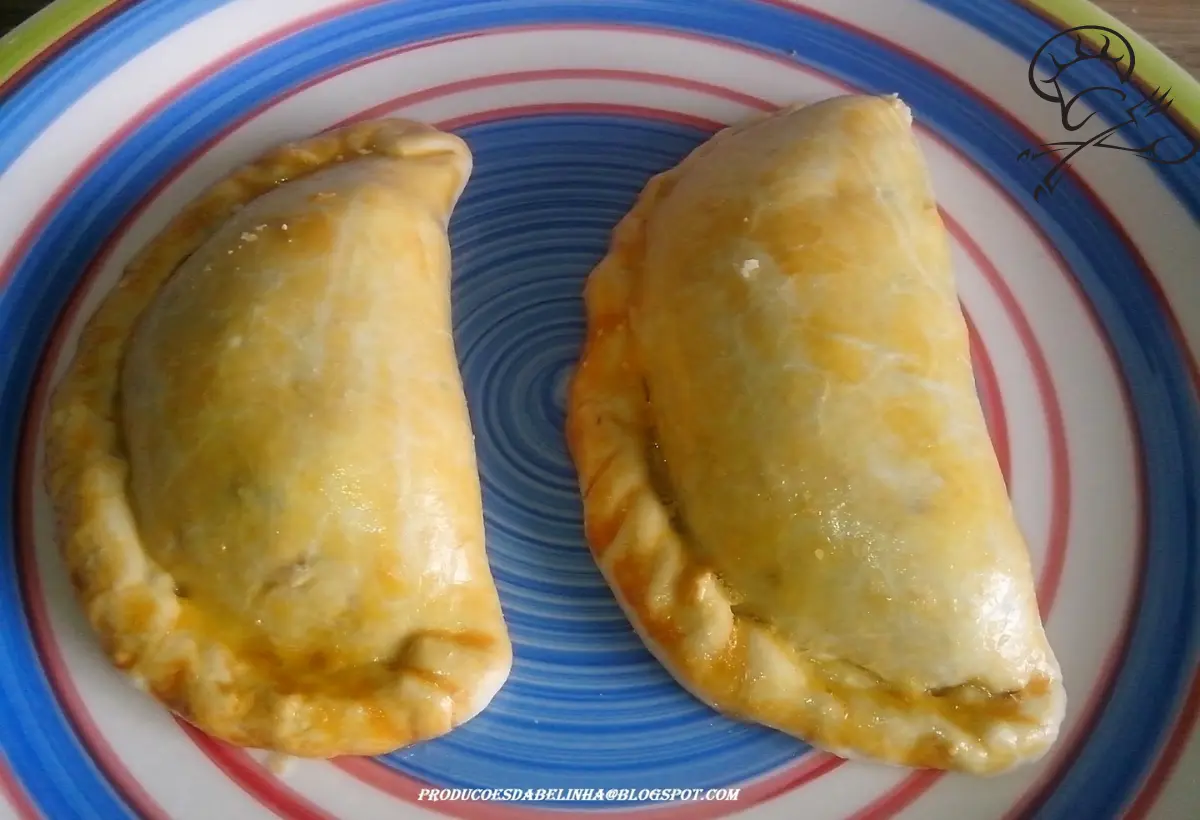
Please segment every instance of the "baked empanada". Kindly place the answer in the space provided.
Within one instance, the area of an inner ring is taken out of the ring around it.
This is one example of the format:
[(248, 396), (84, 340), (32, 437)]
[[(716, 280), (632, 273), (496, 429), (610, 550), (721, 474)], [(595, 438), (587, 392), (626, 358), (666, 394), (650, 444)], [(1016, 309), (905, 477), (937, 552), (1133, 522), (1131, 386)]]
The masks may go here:
[(306, 757), (382, 753), (447, 732), (480, 712), (505, 683), (513, 652), (485, 552), (481, 496), (473, 439), (451, 333), (447, 220), (471, 172), (472, 156), (461, 139), (415, 123), (385, 119), (338, 130), (271, 152), (208, 190), (168, 225), (131, 264), (84, 329), (76, 357), (54, 394), (45, 435), (48, 485), (72, 582), (111, 660), (172, 710), (208, 733), (235, 744)]
[(789, 110), (720, 133), (677, 166), (653, 179), (614, 233), (611, 249), (586, 284), (588, 336), (569, 400), (568, 437), (585, 499), (586, 536), (599, 565), (637, 631), (670, 672), (697, 697), (729, 715), (772, 726), (843, 756), (862, 756), (904, 765), (994, 773), (1041, 756), (1056, 738), (1066, 703), (1060, 670), (1040, 619), (1027, 547), (1018, 529), (974, 386), (965, 322), (956, 295), (947, 241), (906, 105), (894, 97), (848, 96)]

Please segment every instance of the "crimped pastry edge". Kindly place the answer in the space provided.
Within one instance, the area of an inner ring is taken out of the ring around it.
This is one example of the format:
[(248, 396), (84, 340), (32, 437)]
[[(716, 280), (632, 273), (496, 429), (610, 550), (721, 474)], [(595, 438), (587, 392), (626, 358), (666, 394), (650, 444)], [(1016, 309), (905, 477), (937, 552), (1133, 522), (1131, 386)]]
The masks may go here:
[[(54, 509), (58, 540), (79, 602), (112, 663), (170, 710), (208, 734), (231, 743), (297, 757), (326, 758), (341, 755), (377, 755), (444, 734), (479, 714), (502, 688), (511, 670), (512, 648), (506, 638), (479, 649), (473, 684), (444, 690), (406, 669), (397, 669), (393, 682), (362, 697), (346, 697), (334, 691), (288, 692), (209, 633), (177, 627), (182, 610), (193, 605), (177, 596), (173, 579), (142, 548), (125, 490), (128, 466), (121, 449), (118, 401), (119, 370), (133, 327), (162, 284), (242, 206), (282, 184), (361, 157), (382, 156), (398, 158), (452, 154), (463, 169), (459, 197), (472, 169), (472, 155), (461, 138), (409, 120), (389, 118), (349, 125), (277, 147), (235, 170), (191, 201), (128, 265), (118, 283), (84, 325), (74, 360), (52, 394), (43, 437), (47, 488)], [(416, 636), (425, 640), (421, 655), (463, 651), (463, 647), (440, 646), (438, 636)]]
[[(640, 247), (645, 224), (678, 175), (724, 140), (801, 107), (795, 106), (724, 129), (675, 166), (653, 178), (615, 230), (609, 252), (588, 277), (584, 296), (587, 315), (587, 340), (571, 385), (567, 417), (567, 439), (584, 498), (584, 523), (587, 543), (614, 596), (644, 644), (682, 686), (697, 699), (730, 716), (772, 727), (842, 757), (868, 759), (899, 766), (956, 770), (978, 775), (996, 775), (1042, 758), (1057, 739), (1067, 700), (1057, 671), (1017, 692), (986, 694), (989, 700), (1020, 703), (1020, 720), (991, 722), (984, 736), (973, 736), (938, 715), (937, 695), (927, 693), (903, 711), (870, 699), (887, 691), (885, 683), (855, 674), (857, 685), (841, 687), (851, 700), (828, 692), (828, 670), (776, 635), (769, 625), (736, 614), (716, 572), (693, 557), (653, 484), (648, 456), (654, 437), (628, 317), (638, 272), (622, 265), (620, 247)], [(895, 96), (886, 99), (910, 123), (909, 109)], [(873, 727), (856, 730), (855, 723)]]

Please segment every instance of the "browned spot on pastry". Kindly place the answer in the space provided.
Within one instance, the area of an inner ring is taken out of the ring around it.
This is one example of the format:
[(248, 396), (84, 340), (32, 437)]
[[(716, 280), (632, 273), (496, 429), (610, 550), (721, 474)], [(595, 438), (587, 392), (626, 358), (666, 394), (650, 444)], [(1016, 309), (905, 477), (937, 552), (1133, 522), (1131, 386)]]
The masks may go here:
[(75, 568), (70, 571), (70, 582), (74, 590), (78, 593), (82, 593), (87, 587), (89, 582), (87, 576), (79, 568)]
[(333, 663), (329, 655), (325, 651), (318, 649), (308, 654), (304, 661), (304, 672), (320, 675), (331, 671), (333, 667)]
[(663, 453), (655, 435), (651, 434), (647, 445), (647, 464), (649, 481), (652, 488), (663, 504), (669, 506), (673, 505), (674, 492), (670, 482), (667, 464)]
[(460, 689), (454, 683), (451, 677), (435, 670), (413, 667), (405, 667), (405, 673), (417, 678), (454, 697)]
[(300, 587), (307, 583), (311, 576), (312, 567), (310, 561), (305, 557), (276, 568), (264, 581), (257, 595), (266, 596), (278, 589), (292, 589)]
[(668, 615), (659, 616), (655, 614), (644, 604), (650, 584), (653, 568), (643, 563), (638, 556), (626, 554), (615, 562), (610, 570), (612, 584), (623, 593), (628, 607), (636, 611), (641, 625), (652, 640), (666, 647), (676, 647), (683, 637), (683, 632)]
[(602, 518), (597, 515), (585, 516), (584, 526), (586, 539), (593, 552), (598, 556), (602, 554), (615, 538), (624, 520), (626, 511), (622, 506), (615, 514)]
[(1032, 678), (1020, 694), (1034, 698), (1046, 697), (1051, 691), (1052, 685), (1051, 681), (1044, 676), (1039, 675)]
[(737, 619), (757, 626), (763, 629), (770, 629), (771, 625), (770, 620), (752, 608), (752, 603), (734, 603), (731, 607), (732, 612)]
[[(627, 320), (623, 313), (613, 313), (612, 314), (596, 316), (591, 322), (591, 326), (595, 328), (597, 335), (611, 333), (620, 330)], [(586, 360), (583, 365), (586, 366)]]
[(144, 590), (139, 594), (130, 594), (125, 601), (125, 613), (126, 622), (130, 624), (135, 631), (142, 634), (150, 633), (150, 626), (157, 611), (157, 604)]
[(945, 739), (940, 736), (932, 734), (925, 734), (912, 747), (908, 754), (911, 766), (918, 768), (944, 769), (949, 767), (953, 757), (952, 751)]
[(590, 495), (592, 490), (613, 464), (619, 453), (615, 450), (606, 457), (588, 477), (587, 483), (582, 489), (582, 494), (585, 499)]
[(694, 564), (689, 566), (686, 570), (680, 573), (676, 581), (675, 595), (681, 604), (698, 604), (701, 599), (705, 580), (710, 573), (706, 568)]
[[(363, 710), (363, 716), (366, 722), (371, 728), (372, 735), (385, 736), (396, 733), (396, 728), (401, 718), (394, 717), (384, 710), (374, 706), (366, 706)], [(407, 734), (407, 730), (403, 733)]]
[(190, 699), (188, 695), (188, 671), (184, 666), (176, 664), (166, 671), (157, 676), (151, 691), (158, 698), (172, 711), (186, 718), (190, 713)]
[(242, 656), (249, 665), (262, 669), (277, 668), (280, 664), (280, 659), (265, 637), (255, 636), (246, 640), (242, 647)]
[(466, 630), (462, 631), (438, 630), (429, 629), (418, 634), (414, 639), (424, 638), (452, 643), (467, 648), (483, 651), (489, 650), (495, 646), (495, 637), (482, 632)]
[[(219, 224), (213, 217), (219, 217), (228, 208), (224, 202), (210, 202), (203, 205), (190, 207), (180, 214), (174, 224), (177, 230), (188, 235), (206, 235), (214, 224)], [(130, 272), (135, 273), (147, 266), (148, 258), (139, 258), (130, 267)]]
[(138, 659), (135, 654), (127, 650), (117, 648), (113, 648), (109, 652), (114, 666), (121, 671), (128, 671), (136, 665)]

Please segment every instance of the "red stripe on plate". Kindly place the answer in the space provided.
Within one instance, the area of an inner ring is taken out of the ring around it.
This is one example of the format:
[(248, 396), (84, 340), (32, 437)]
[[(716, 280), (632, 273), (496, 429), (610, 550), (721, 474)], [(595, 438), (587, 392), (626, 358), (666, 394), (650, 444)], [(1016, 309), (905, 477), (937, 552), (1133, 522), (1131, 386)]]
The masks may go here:
[(1038, 586), (1038, 596), (1043, 619), (1047, 619), (1056, 599), (1066, 558), (1071, 506), (1071, 479), (1065, 425), (1056, 387), (1044, 353), (1033, 329), (1015, 296), (990, 258), (962, 226), (944, 210), (940, 209), (949, 232), (964, 249), (987, 280), (1013, 324), (1028, 360), (1032, 366), (1041, 402), (1050, 445), (1052, 514), (1048, 541), (1052, 546), (1047, 552)]
[[(245, 776), (236, 779), (243, 788), (251, 788), (255, 790), (254, 796), (262, 801), (267, 806), (279, 805), (279, 801), (286, 798), (287, 793), (292, 790), (268, 788), (262, 791), (266, 784), (274, 781)], [(491, 116), (497, 116), (502, 115), (511, 116), (517, 113), (531, 113), (547, 110), (542, 107), (530, 107), (526, 106), (516, 111), (510, 110), (498, 112), (490, 112)], [(710, 130), (715, 129), (719, 124), (691, 117), (690, 124), (706, 127)], [(226, 760), (219, 762), (214, 760), (228, 775), (230, 768), (240, 765), (236, 760)], [(629, 107), (616, 107), (626, 113), (635, 113), (641, 115), (660, 113), (645, 109), (635, 109), (631, 111)], [(841, 762), (834, 759), (834, 763), (820, 773), (836, 768)], [(611, 113), (613, 107), (600, 106), (589, 110), (607, 110)], [(111, 240), (114, 244), (121, 238), (118, 233)], [(759, 107), (769, 107), (768, 103), (762, 102)], [(910, 789), (900, 793), (902, 796), (910, 792)], [(695, 816), (695, 810), (689, 812), (689, 816)], [(662, 809), (653, 813), (661, 815)], [(187, 165), (179, 167), (180, 172)], [(467, 123), (464, 119), (459, 125)], [(561, 107), (553, 106), (557, 109), (561, 111)], [(801, 784), (793, 784), (793, 788)], [(443, 123), (444, 128), (449, 124)], [(802, 782), (809, 782), (808, 778)], [(476, 113), (475, 117), (481, 116)]]
[[(94, 153), (92, 158), (89, 161), (89, 165), (94, 163), (98, 156), (103, 155), (108, 150), (112, 148), (115, 143), (128, 136), (128, 127), (124, 130), (117, 137), (105, 143), (101, 150)], [(11, 257), (6, 263), (3, 268), (0, 268), (0, 282), (6, 277), (4, 275), (10, 272), (12, 261)], [(722, 47), (731, 47), (730, 44), (713, 41), (705, 40), (705, 38), (697, 37), (685, 37), (685, 39), (694, 39), (701, 40), (710, 44)], [(783, 63), (794, 69), (805, 71), (808, 73), (813, 73), (803, 67), (789, 61), (779, 59), (778, 61)], [(226, 63), (232, 61), (228, 59), (224, 59), (222, 62), (217, 64), (216, 67), (211, 67), (204, 72), (200, 72), (203, 74), (210, 74), (217, 70)], [(250, 49), (261, 47), (262, 41), (274, 37), (281, 36), (277, 34), (275, 35), (268, 35), (249, 47)], [(773, 55), (765, 55), (757, 52), (753, 52), (753, 50), (741, 47), (736, 47), (741, 50), (753, 53), (760, 57), (773, 58)], [(54, 201), (44, 211), (48, 210), (51, 214), (60, 202)], [(1022, 215), (1025, 217), (1026, 221), (1033, 225), (1034, 229), (1041, 235), (1040, 229), (1037, 228), (1023, 211), (1021, 211)], [(36, 235), (36, 231), (32, 231), (22, 236), (22, 243), (26, 243), (30, 235)], [(474, 36), (485, 36), (491, 34), (499, 33), (499, 30), (494, 30), (488, 32), (479, 34)], [(351, 4), (338, 11), (343, 11), (347, 8), (355, 7), (361, 5), (369, 5), (360, 3), (358, 4)], [(160, 100), (157, 107), (164, 105), (168, 101)], [(176, 94), (181, 93), (179, 89), (172, 95), (168, 95), (168, 97), (174, 96)], [(678, 36), (677, 33), (672, 32), (670, 36)], [(37, 227), (39, 231), (43, 224), (38, 224)], [(196, 82), (195, 74), (191, 81)], [(1056, 589), (1057, 585), (1057, 581), (1056, 579), (1054, 586)], [(306, 25), (311, 24), (312, 21), (308, 21)], [(466, 39), (464, 38), (449, 38), (452, 39)], [(248, 117), (242, 120), (243, 122), (250, 117)], [(1069, 280), (1073, 277), (1067, 276)], [(72, 181), (76, 181), (74, 176)], [(602, 28), (600, 27), (590, 27), (593, 28)], [(343, 70), (348, 67), (342, 67)], [(1059, 257), (1059, 261), (1061, 262), (1061, 257)], [(661, 32), (653, 32), (657, 34)], [(961, 154), (960, 152), (954, 151), (957, 153)], [(1044, 236), (1042, 236), (1043, 240), (1044, 242)], [(320, 79), (326, 79), (325, 77)], [(295, 94), (295, 91), (291, 92)], [(1061, 569), (1061, 563), (1060, 565), (1060, 571)], [(136, 124), (134, 126), (136, 129)], [(77, 305), (75, 307), (77, 310)], [(311, 83), (307, 85), (313, 84)], [(362, 61), (367, 62), (369, 61)]]
[(972, 362), (978, 367), (979, 390), (993, 444), (1003, 477), (1011, 492), (1011, 456), (1007, 417), (997, 376), (991, 358), (975, 324), (964, 306), (963, 311), (969, 334)]
[[(1070, 499), (1069, 455), (1057, 392), (1044, 355), (1034, 332), (1015, 297), (990, 259), (964, 228), (944, 209), (939, 210), (950, 234), (966, 251), (992, 288), (1012, 322), (1033, 370), (1050, 442), (1052, 494), (1049, 545), (1038, 586), (1038, 598), (1043, 617), (1048, 619), (1054, 605), (1068, 546)], [(887, 820), (909, 806), (935, 785), (946, 773), (938, 771), (919, 771), (854, 814), (850, 820)], [(1098, 702), (1095, 691), (1092, 700)]]
[[(1092, 304), (1075, 276), (1067, 274), (1066, 279), (1084, 307), (1122, 385), (1127, 420), (1137, 448), (1139, 518), (1142, 522), (1138, 548), (1138, 566), (1118, 643), (1106, 659), (1099, 689), (1094, 689), (1085, 707), (1080, 732), (1072, 732), (1070, 743), (1059, 746), (1068, 750), (1057, 755), (1059, 761), (1049, 778), (1040, 782), (1037, 794), (1027, 793), (1004, 820), (1015, 820), (1040, 806), (1067, 774), (1078, 750), (1084, 744), (1100, 717), (1100, 705), (1107, 701), (1114, 687), (1118, 671), (1132, 640), (1133, 624), (1143, 592), (1148, 548), (1148, 529), (1144, 456), (1134, 418), (1132, 400), (1115, 351)], [(1134, 259), (1140, 274), (1150, 287), (1185, 359), (1194, 389), (1200, 389), (1200, 368), (1160, 283), (1136, 244), (1109, 211), (1093, 188), (1070, 166), (1062, 172), (1075, 183), (1095, 210), (1105, 218), (1109, 227)], [(925, 67), (982, 104), (1032, 144), (1040, 141), (1024, 123), (985, 92), (907, 48), (847, 22), (807, 8), (798, 8), (787, 0), (762, 0), (813, 16), (871, 41)], [(1063, 256), (1012, 195), (999, 186), (992, 186), (1017, 209), (1064, 272), (1070, 269)], [(935, 140), (969, 162), (962, 151), (930, 131)], [(1184, 728), (1180, 746), (1184, 744), (1197, 724), (1194, 718), (1191, 725)], [(1192, 681), (1192, 691), (1200, 690), (1200, 673), (1199, 669)], [(1161, 758), (1154, 772), (1166, 762)]]
[(32, 802), (19, 781), (4, 759), (2, 750), (0, 750), (0, 796), (15, 810), (18, 820), (42, 820), (43, 815)]
[[(84, 703), (70, 675), (60, 646), (53, 632), (42, 586), (37, 558), (34, 553), (33, 506), (34, 477), (33, 470), (38, 436), (33, 424), (27, 424), (20, 457), (18, 497), (18, 555), (19, 569), (26, 598), (27, 615), (44, 671), (65, 716), (83, 742), (85, 748), (121, 797), (144, 820), (170, 820), (170, 816), (146, 790), (111, 750)], [(37, 394), (45, 381), (40, 374), (30, 407), (40, 407), (44, 397)]]
[[(89, 753), (124, 800), (138, 815), (147, 820), (169, 820), (168, 815), (127, 769), (100, 732), (74, 686), (49, 621), (36, 557), (33, 553), (33, 489), (39, 427), (35, 422), (36, 413), (30, 411), (44, 407), (48, 395), (51, 366), (58, 358), (69, 323), (76, 315), (98, 266), (91, 264), (75, 288), (49, 344), (39, 360), (37, 375), (23, 421), (24, 431), (18, 463), (19, 484), (17, 509), (18, 555), (30, 624), (49, 681), (67, 717)], [(152, 102), (92, 151), (39, 211), (19, 237), (8, 254), (0, 259), (0, 293), (40, 232), (96, 166), (154, 115), (197, 85), (237, 61), (271, 43), (339, 15), (348, 9), (370, 6), (383, 0), (357, 0), (301, 19), (243, 45), (193, 73)], [(115, 244), (110, 242), (102, 253), (109, 254)]]
[[(485, 88), (534, 82), (561, 80), (607, 80), (617, 82), (629, 82), (696, 92), (742, 104), (747, 107), (766, 112), (775, 109), (774, 105), (761, 99), (725, 87), (690, 79), (650, 72), (626, 70), (590, 69), (552, 69), (516, 71), (460, 80), (392, 98), (342, 120), (334, 128), (377, 118), (406, 107), (456, 94)], [(713, 124), (714, 129), (725, 124)]]
[(1141, 820), (1147, 816), (1160, 795), (1188, 745), (1188, 741), (1200, 718), (1200, 677), (1196, 677), (1174, 728), (1161, 752), (1158, 762), (1142, 785), (1141, 789), (1125, 814), (1125, 820)]
[(793, 791), (835, 769), (845, 761), (823, 752), (814, 752), (805, 756), (798, 765), (790, 765), (782, 771), (742, 788), (738, 801), (718, 802), (683, 802), (664, 806), (622, 811), (552, 811), (492, 803), (417, 803), (419, 791), (432, 785), (403, 774), (373, 759), (359, 758), (341, 758), (330, 761), (337, 767), (361, 782), (402, 801), (419, 805), (422, 809), (462, 820), (531, 820), (552, 813), (555, 820), (593, 820), (613, 818), (624, 820), (665, 820), (672, 817), (681, 820), (712, 820), (742, 811)]
[[(1174, 728), (1160, 752), (1160, 756), (1142, 785), (1126, 813), (1127, 820), (1138, 820), (1147, 816), (1172, 774), (1200, 722), (1200, 666), (1193, 673), (1190, 687)], [(1200, 390), (1200, 367), (1178, 320), (1157, 278), (1151, 274), (1149, 278), (1154, 296), (1166, 313), (1169, 326), (1178, 346), (1184, 351), (1194, 389)], [(1190, 121), (1176, 110), (1167, 113), (1172, 122), (1196, 141), (1200, 142), (1200, 126)], [(1021, 0), (1017, 1), (1029, 11), (1061, 29), (1071, 26), (1039, 6)], [(1098, 195), (1081, 179), (1076, 179), (1091, 202), (1098, 203)], [(1144, 94), (1150, 93), (1150, 85), (1140, 77), (1134, 76), (1132, 81)], [(1121, 238), (1133, 247), (1127, 236), (1122, 233)], [(1138, 253), (1138, 263), (1145, 264), (1144, 259)], [(1144, 519), (1143, 528), (1148, 531), (1148, 523)], [(1114, 672), (1119, 659), (1113, 659)], [(1074, 173), (1069, 167), (1067, 172)]]
[[(654, 820), (714, 820), (748, 808), (794, 790), (839, 767), (845, 761), (824, 753), (813, 753), (775, 775), (745, 787), (737, 802), (695, 802), (604, 813), (604, 817), (637, 820), (653, 816)], [(476, 113), (435, 124), (440, 129), (449, 130), (492, 120), (551, 113), (597, 113), (625, 115), (657, 119), (714, 131), (724, 125), (698, 117), (637, 106), (579, 103), (517, 106)], [(419, 790), (431, 786), (394, 770), (373, 759), (342, 758), (331, 762), (343, 771), (364, 783), (399, 799), (416, 804)], [(545, 815), (545, 810), (495, 804), (449, 803), (419, 803), (422, 809), (465, 820), (524, 820)], [(265, 806), (291, 806), (291, 801), (306, 801), (284, 781), (250, 778), (243, 769), (257, 765), (244, 756), (228, 763), (238, 771), (235, 781)], [(218, 753), (219, 741), (192, 735), (205, 755)], [(594, 812), (554, 812), (568, 820), (594, 820)], [(455, 84), (457, 91), (470, 90), (461, 84)], [(535, 72), (524, 72), (527, 82)]]
[(226, 776), (277, 816), (289, 820), (338, 820), (314, 803), (292, 791), (278, 788), (276, 777), (267, 769), (256, 762), (244, 751), (221, 741), (217, 741), (185, 721), (177, 718), (176, 722), (182, 730)]
[[(1119, 641), (1106, 660), (1100, 690), (1094, 689), (1085, 708), (1085, 731), (1072, 735), (1072, 740), (1058, 756), (1060, 763), (1036, 795), (1023, 797), (1019, 807), (1007, 814), (1005, 820), (1013, 820), (1041, 805), (1068, 771), (1076, 753), (1082, 746), (1099, 718), (1099, 706), (1108, 700), (1116, 681), (1117, 672), (1132, 640), (1134, 619), (1143, 593), (1148, 549), (1148, 532), (1144, 459), (1134, 417), (1128, 385), (1119, 366), (1119, 360), (1094, 307), (1075, 276), (1067, 274), (1065, 278), (1086, 310), (1098, 337), (1102, 342), (1124, 392), (1126, 415), (1137, 449), (1139, 518), (1143, 521), (1138, 547), (1138, 568), (1133, 580), (1133, 593), (1129, 600)], [(982, 104), (1032, 144), (1039, 142), (1035, 134), (1013, 114), (985, 92), (907, 48), (852, 24), (806, 7), (797, 7), (787, 0), (762, 0), (824, 21), (870, 41), (928, 69)], [(1107, 208), (1091, 186), (1069, 166), (1064, 172), (1080, 189), (1093, 208), (1105, 218), (1109, 227), (1135, 260), (1139, 272), (1149, 285), (1185, 358), (1194, 389), (1200, 389), (1200, 368), (1160, 283), (1136, 244)], [(996, 184), (962, 151), (930, 130), (931, 137), (976, 168), (996, 191), (1017, 210), (1064, 273), (1070, 270), (1069, 264), (1043, 231), (1011, 194)], [(1192, 690), (1200, 689), (1200, 669), (1193, 678)], [(1194, 722), (1185, 730), (1184, 742), (1196, 726)]]
[[(1052, 482), (1056, 492), (1064, 492), (1069, 499), (1069, 475), (1066, 471), (1065, 443), (1061, 413), (1045, 361), (1029, 324), (995, 267), (960, 225), (942, 210), (948, 231), (968, 252), (993, 288), (1004, 288), (1000, 300), (1027, 348), (1031, 345), (1038, 355), (1031, 359), (1035, 373), (1041, 365), (1042, 375), (1037, 380), (1045, 414), (1057, 421), (1046, 425), (1051, 440), (1052, 472), (1063, 475), (1065, 482)], [(1056, 554), (1066, 552), (1066, 523), (1069, 506), (1054, 503), (1048, 559), (1039, 587), (1040, 597), (1052, 607), (1063, 562)], [(863, 817), (886, 818), (901, 810), (931, 787), (941, 776), (941, 772), (918, 772), (870, 805), (871, 813)], [(582, 109), (565, 104), (561, 106), (522, 106), (477, 113), (436, 124), (443, 129), (462, 127), (493, 119), (503, 119), (534, 113), (561, 113), (564, 108), (592, 112), (629, 113), (626, 106), (585, 105)], [(676, 809), (690, 820), (726, 816), (720, 804), (710, 804), (714, 808), (707, 812), (696, 804), (683, 804), (677, 807), (655, 807), (612, 814), (622, 818), (671, 817)], [(369, 767), (383, 768), (389, 779), (399, 782), (387, 793), (411, 801), (410, 795), (427, 785), (374, 761), (346, 765), (346, 760), (336, 764), (356, 777)], [(493, 805), (480, 815), (468, 804), (422, 805), (447, 816), (470, 820), (501, 819)], [(502, 820), (525, 820), (539, 811), (515, 807), (504, 807)], [(680, 115), (649, 109), (638, 109), (637, 114), (678, 121)], [(831, 764), (821, 771), (822, 775), (839, 767), (845, 761), (831, 757)], [(802, 777), (792, 784), (790, 791), (810, 782), (817, 777)], [(757, 108), (769, 110), (772, 106), (766, 101), (750, 99)], [(378, 787), (381, 779), (376, 772), (365, 783)], [(1056, 429), (1060, 436), (1060, 447), (1054, 447), (1053, 438)], [(536, 79), (533, 72), (525, 72), (524, 82)], [(756, 794), (752, 806), (768, 797)], [(455, 85), (457, 91), (472, 90), (460, 83)], [(1051, 393), (1049, 403), (1043, 391), (1047, 384)], [(273, 792), (271, 800), (279, 800), (279, 795)], [(379, 113), (392, 109), (376, 107)], [(742, 801), (739, 810), (748, 808)]]
[(880, 820), (891, 817), (917, 800), (943, 777), (945, 773), (940, 771), (924, 770), (909, 776), (899, 785), (875, 800), (848, 818), (848, 820)]
[(451, 131), (501, 118), (515, 118), (559, 114), (603, 114), (661, 120), (709, 131), (715, 131), (723, 127), (722, 123), (700, 117), (642, 106), (599, 103), (567, 103), (530, 104), (485, 110), (441, 121), (436, 126), (442, 130)]
[(140, 128), (151, 118), (191, 89), (243, 58), (277, 41), (338, 16), (348, 11), (375, 5), (386, 0), (355, 0), (297, 20), (279, 29), (249, 41), (189, 75), (142, 109), (134, 117), (101, 143), (55, 192), (13, 244), (9, 253), (0, 258), (0, 293), (4, 290), (20, 259), (26, 254), (36, 238), (44, 229), (49, 220), (102, 160)]

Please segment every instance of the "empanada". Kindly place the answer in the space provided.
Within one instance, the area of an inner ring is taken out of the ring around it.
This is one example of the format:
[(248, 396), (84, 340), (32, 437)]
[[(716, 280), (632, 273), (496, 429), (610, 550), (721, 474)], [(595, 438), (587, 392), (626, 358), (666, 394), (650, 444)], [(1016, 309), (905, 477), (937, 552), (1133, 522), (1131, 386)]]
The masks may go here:
[(675, 168), (653, 179), (615, 231), (610, 252), (586, 282), (587, 342), (569, 400), (568, 437), (585, 499), (586, 536), (598, 563), (636, 629), (669, 671), (697, 697), (730, 715), (767, 724), (843, 756), (862, 756), (905, 765), (993, 774), (1042, 755), (1056, 738), (1066, 703), (1060, 672), (1039, 616), (1027, 547), (1018, 529), (974, 386), (965, 322), (956, 295), (947, 241), (906, 105), (891, 97), (848, 96), (786, 111), (718, 134)]
[(73, 584), (111, 659), (153, 695), (197, 727), (228, 742), (307, 757), (382, 753), (447, 732), (480, 712), (506, 682), (513, 653), (485, 552), (481, 496), (473, 439), (451, 333), (447, 220), (471, 172), (472, 154), (458, 137), (396, 119), (339, 129), (271, 152), (208, 190), (168, 225), (131, 264), (83, 331), (76, 358), (55, 392), (45, 435), (48, 483)]

